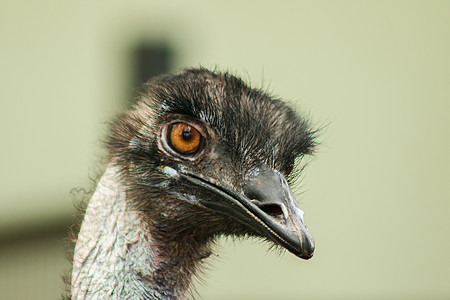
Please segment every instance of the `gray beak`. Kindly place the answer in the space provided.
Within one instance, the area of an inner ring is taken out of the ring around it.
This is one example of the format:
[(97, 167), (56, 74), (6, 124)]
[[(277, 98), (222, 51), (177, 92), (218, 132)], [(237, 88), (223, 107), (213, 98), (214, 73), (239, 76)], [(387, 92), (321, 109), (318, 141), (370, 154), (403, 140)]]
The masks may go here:
[(252, 171), (246, 179), (244, 189), (244, 193), (257, 208), (252, 209), (255, 215), (261, 219), (268, 227), (274, 231), (271, 238), (296, 255), (304, 259), (308, 259), (312, 257), (314, 252), (314, 240), (309, 230), (305, 225), (303, 221), (303, 211), (299, 208), (294, 196), (284, 176), (277, 171), (266, 168), (257, 168)]
[(283, 247), (297, 256), (304, 259), (312, 258), (314, 251), (314, 240), (309, 230), (303, 222), (303, 212), (299, 207), (285, 177), (277, 171), (263, 167), (254, 169), (245, 179), (243, 186), (243, 193), (237, 191), (225, 184), (208, 178), (198, 176), (192, 173), (184, 171), (180, 172), (180, 176), (194, 184), (219, 196), (220, 200), (200, 199), (199, 204), (234, 218), (238, 221), (245, 224), (264, 237)]

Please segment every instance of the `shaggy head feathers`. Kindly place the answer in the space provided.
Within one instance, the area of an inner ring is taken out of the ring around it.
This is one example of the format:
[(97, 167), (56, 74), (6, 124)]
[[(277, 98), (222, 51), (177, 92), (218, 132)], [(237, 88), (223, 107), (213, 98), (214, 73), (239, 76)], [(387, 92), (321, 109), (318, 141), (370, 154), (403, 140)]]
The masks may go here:
[(278, 170), (287, 176), (293, 170), (295, 158), (301, 156), (312, 153), (315, 145), (314, 138), (315, 132), (309, 128), (308, 122), (295, 114), (293, 110), (280, 100), (272, 97), (261, 90), (250, 88), (240, 79), (228, 73), (211, 72), (205, 69), (188, 69), (178, 74), (172, 75), (163, 75), (155, 78), (146, 84), (140, 98), (132, 111), (122, 116), (114, 127), (112, 135), (108, 142), (111, 157), (130, 154), (128, 146), (139, 136), (143, 137), (132, 150), (135, 156), (143, 155), (147, 157), (149, 149), (157, 149), (150, 139), (169, 114), (180, 114), (201, 120), (208, 124), (222, 141), (226, 144), (233, 153), (233, 160), (235, 164), (257, 165), (263, 163), (269, 167)]

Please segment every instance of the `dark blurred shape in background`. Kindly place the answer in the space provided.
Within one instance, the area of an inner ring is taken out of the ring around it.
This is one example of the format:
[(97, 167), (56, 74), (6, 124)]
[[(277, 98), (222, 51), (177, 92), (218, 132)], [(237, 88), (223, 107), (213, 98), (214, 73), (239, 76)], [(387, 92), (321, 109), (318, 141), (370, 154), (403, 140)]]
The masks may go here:
[(147, 82), (151, 78), (157, 75), (162, 74), (169, 72), (169, 66), (173, 64), (171, 64), (173, 54), (171, 50), (167, 44), (156, 44), (140, 43), (136, 48), (134, 52), (135, 72), (133, 72), (135, 75), (135, 82), (134, 86), (137, 90), (141, 84)]

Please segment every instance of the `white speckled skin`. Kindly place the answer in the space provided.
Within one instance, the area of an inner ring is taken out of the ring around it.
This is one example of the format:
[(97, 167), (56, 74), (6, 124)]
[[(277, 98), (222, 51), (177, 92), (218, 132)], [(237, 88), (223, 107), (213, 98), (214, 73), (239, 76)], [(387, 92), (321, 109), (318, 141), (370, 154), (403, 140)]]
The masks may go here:
[(151, 238), (145, 230), (146, 226), (138, 212), (132, 210), (126, 201), (126, 194), (123, 187), (118, 179), (118, 173), (116, 167), (110, 165), (102, 177), (88, 206), (75, 249), (72, 276), (72, 299), (156, 299), (165, 298), (152, 288), (152, 283), (148, 281), (154, 268), (152, 263), (154, 255), (151, 249)]

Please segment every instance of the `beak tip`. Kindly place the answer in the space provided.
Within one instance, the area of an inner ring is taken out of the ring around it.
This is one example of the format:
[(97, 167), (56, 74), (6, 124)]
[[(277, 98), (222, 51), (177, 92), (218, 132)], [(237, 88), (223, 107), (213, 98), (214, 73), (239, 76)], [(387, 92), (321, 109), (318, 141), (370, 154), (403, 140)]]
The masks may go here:
[(306, 249), (303, 251), (303, 256), (304, 254), (305, 259), (309, 259), (313, 257), (315, 248), (314, 249), (314, 245), (312, 248)]
[(309, 254), (305, 256), (305, 255), (299, 257), (305, 260), (308, 260), (312, 258), (313, 257), (313, 253)]
[(311, 248), (307, 249), (302, 249), (302, 251), (300, 255), (298, 256), (301, 258), (307, 260), (311, 259), (314, 255), (314, 248)]
[(313, 238), (311, 234), (308, 229), (302, 238), (301, 249), (301, 253), (300, 257), (303, 259), (307, 260), (313, 257), (315, 249), (315, 243)]

